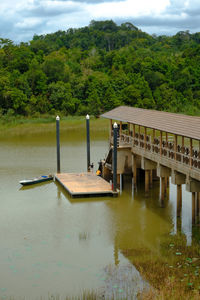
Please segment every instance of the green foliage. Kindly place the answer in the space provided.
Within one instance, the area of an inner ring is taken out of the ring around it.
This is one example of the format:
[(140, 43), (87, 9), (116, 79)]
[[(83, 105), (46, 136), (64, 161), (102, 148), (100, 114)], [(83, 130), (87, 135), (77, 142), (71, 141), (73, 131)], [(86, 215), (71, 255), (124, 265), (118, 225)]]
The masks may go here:
[(90, 113), (96, 116), (119, 105), (127, 105), (145, 108), (196, 114), (200, 114), (200, 33), (191, 34), (187, 31), (182, 31), (171, 37), (165, 36), (152, 36), (147, 34), (128, 22), (118, 25), (111, 20), (97, 21), (92, 20), (88, 26), (77, 29), (69, 29), (65, 31), (58, 31), (52, 34), (42, 35), (35, 35), (30, 43), (22, 43), (16, 45), (8, 39), (0, 38), (0, 115), (9, 114), (35, 115), (39, 113), (55, 113), (60, 110), (65, 115)]

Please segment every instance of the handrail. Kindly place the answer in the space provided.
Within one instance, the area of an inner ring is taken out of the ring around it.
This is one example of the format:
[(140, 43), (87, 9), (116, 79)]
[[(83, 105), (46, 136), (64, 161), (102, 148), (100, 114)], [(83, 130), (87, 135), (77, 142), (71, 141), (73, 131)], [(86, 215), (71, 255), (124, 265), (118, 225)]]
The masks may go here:
[(119, 138), (119, 143), (118, 141), (119, 146), (124, 146), (135, 147), (141, 149), (145, 151), (159, 155), (160, 157), (164, 157), (171, 160), (171, 161), (175, 161), (185, 166), (187, 166), (191, 168), (196, 170), (200, 170), (200, 152), (198, 149), (194, 148), (192, 150), (192, 155), (190, 155), (190, 151), (188, 147), (182, 147), (181, 145), (177, 145), (177, 151), (174, 150), (174, 144), (172, 141), (168, 142), (164, 141), (163, 140), (161, 150), (160, 147), (160, 142), (157, 138), (152, 142), (151, 136), (146, 135), (146, 140), (145, 140), (143, 135), (140, 135), (140, 139), (139, 137), (133, 137), (129, 135), (122, 134)]

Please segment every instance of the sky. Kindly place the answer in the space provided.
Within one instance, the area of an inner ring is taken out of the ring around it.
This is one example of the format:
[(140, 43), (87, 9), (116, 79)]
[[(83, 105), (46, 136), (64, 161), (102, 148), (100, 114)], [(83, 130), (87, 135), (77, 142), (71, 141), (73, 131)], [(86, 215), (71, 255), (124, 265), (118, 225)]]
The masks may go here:
[(32, 39), (34, 33), (38, 35), (55, 32), (59, 30), (66, 30), (69, 28), (79, 28), (89, 25), (91, 20), (99, 21), (100, 20), (112, 20), (119, 25), (125, 22), (130, 22), (142, 30), (150, 34), (162, 35), (161, 34), (171, 35), (175, 34), (179, 31), (189, 30), (191, 33), (200, 32), (200, 0), (70, 0), (0, 0), (0, 38), (8, 38), (16, 42), (26, 42)]

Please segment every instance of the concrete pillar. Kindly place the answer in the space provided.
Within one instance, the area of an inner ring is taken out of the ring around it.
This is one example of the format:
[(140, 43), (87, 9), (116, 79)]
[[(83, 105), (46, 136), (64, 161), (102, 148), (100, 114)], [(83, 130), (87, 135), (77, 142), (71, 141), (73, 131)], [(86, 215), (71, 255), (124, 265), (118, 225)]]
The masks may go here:
[(150, 170), (145, 170), (145, 193), (148, 193), (149, 192), (150, 178)]
[(189, 192), (200, 192), (200, 181), (195, 180), (191, 178), (186, 178), (186, 190)]
[(195, 218), (196, 220), (195, 216), (196, 218), (195, 211), (195, 205), (196, 207), (195, 202), (196, 202), (195, 199), (196, 201), (195, 192), (192, 192), (192, 224), (195, 225)]
[(160, 177), (167, 177), (171, 176), (171, 169), (162, 165), (158, 164), (157, 169), (157, 176)]
[(185, 175), (174, 170), (172, 170), (171, 175), (171, 183), (176, 185), (180, 185), (185, 184), (186, 180), (186, 176)]
[(177, 185), (177, 217), (180, 217), (181, 216), (182, 204), (182, 185)]

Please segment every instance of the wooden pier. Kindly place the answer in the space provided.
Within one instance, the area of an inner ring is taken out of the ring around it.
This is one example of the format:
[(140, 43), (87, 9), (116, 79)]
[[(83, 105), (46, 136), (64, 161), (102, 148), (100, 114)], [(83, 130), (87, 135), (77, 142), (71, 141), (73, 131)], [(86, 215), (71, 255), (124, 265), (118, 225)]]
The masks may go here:
[(55, 176), (55, 180), (59, 182), (68, 193), (73, 197), (87, 197), (108, 196), (117, 196), (117, 193), (113, 191), (111, 186), (107, 181), (102, 178), (91, 172), (86, 172), (88, 173), (64, 173), (56, 174)]
[(171, 183), (177, 185), (177, 216), (181, 216), (182, 198), (182, 186), (185, 185), (187, 191), (192, 193), (192, 218), (193, 224), (200, 221), (200, 117), (165, 112), (131, 107), (121, 106), (103, 114), (102, 117), (106, 118), (110, 120), (110, 147), (109, 154), (103, 162), (102, 174), (104, 178), (108, 178), (112, 177), (112, 156), (113, 134), (113, 121), (118, 123), (117, 171), (117, 175), (119, 179), (122, 174), (129, 174), (133, 176), (134, 187), (136, 188), (141, 169), (145, 172), (145, 192), (148, 194), (153, 182), (153, 178), (160, 178), (161, 184), (161, 198), (164, 202), (169, 181), (169, 177), (171, 177)]

